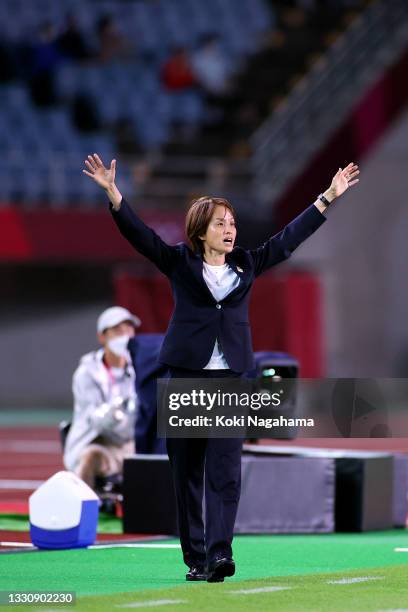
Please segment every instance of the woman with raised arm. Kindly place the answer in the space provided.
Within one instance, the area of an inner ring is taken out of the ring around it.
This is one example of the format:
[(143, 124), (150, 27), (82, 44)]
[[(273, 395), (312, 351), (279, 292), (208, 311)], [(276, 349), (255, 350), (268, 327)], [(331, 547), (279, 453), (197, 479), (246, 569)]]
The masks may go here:
[[(122, 234), (136, 250), (148, 258), (169, 278), (175, 300), (175, 306), (161, 350), (160, 361), (168, 366), (170, 377), (195, 378), (239, 377), (254, 367), (248, 311), (250, 289), (256, 277), (273, 266), (283, 261), (325, 221), (324, 213), (330, 203), (358, 181), (358, 165), (351, 163), (336, 172), (328, 189), (317, 197), (316, 201), (282, 230), (256, 249), (245, 250), (235, 245), (236, 233), (234, 208), (223, 198), (204, 196), (192, 201), (186, 217), (186, 233), (191, 246), (183, 243), (173, 246), (167, 244), (137, 216), (122, 196), (115, 183), (116, 159), (106, 168), (98, 155), (88, 155), (83, 172), (104, 189), (109, 199), (112, 216)], [(184, 561), (189, 568), (185, 579), (218, 582), (235, 573), (235, 564), (232, 557), (232, 539), (240, 492), (242, 440), (230, 438), (168, 439), (167, 448), (175, 484), (180, 538)], [(206, 519), (204, 528), (202, 506), (204, 480), (205, 486)]]

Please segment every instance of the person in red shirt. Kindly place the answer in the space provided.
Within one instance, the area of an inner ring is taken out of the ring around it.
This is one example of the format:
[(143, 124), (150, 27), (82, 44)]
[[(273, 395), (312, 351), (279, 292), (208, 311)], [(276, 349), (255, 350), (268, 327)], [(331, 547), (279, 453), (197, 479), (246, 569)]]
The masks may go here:
[(161, 78), (162, 83), (168, 91), (179, 92), (187, 90), (191, 88), (195, 85), (195, 80), (188, 53), (184, 46), (175, 48), (162, 67)]

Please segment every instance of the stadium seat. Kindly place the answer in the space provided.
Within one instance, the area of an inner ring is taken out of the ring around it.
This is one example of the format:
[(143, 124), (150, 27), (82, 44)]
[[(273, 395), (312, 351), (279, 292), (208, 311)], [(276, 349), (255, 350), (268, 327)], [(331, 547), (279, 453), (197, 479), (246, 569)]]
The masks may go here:
[[(4, 0), (0, 5), (0, 18), (6, 40), (27, 41), (27, 33), (33, 36), (38, 26), (39, 6), (43, 22), (49, 20), (59, 29), (63, 28), (67, 12), (74, 14), (89, 46), (96, 50), (98, 45), (96, 24), (102, 15), (112, 14), (119, 30), (136, 49), (135, 56), (126, 61), (112, 61), (102, 64), (95, 62), (79, 63), (66, 59), (59, 64), (55, 74), (55, 83), (59, 105), (45, 110), (39, 110), (33, 105), (27, 84), (22, 81), (0, 85), (0, 126), (2, 134), (0, 151), (26, 150), (43, 161), (53, 153), (70, 156), (78, 155), (80, 159), (92, 149), (100, 151), (109, 158), (116, 146), (113, 128), (119, 119), (129, 119), (134, 125), (141, 147), (147, 151), (160, 149), (170, 139), (172, 123), (194, 126), (205, 124), (206, 112), (204, 99), (197, 91), (171, 95), (164, 89), (160, 81), (161, 65), (175, 45), (184, 45), (192, 52), (199, 44), (202, 36), (211, 32), (220, 34), (225, 51), (233, 68), (245, 55), (255, 51), (258, 33), (272, 23), (272, 13), (265, 0), (208, 0), (204, 3), (199, 0), (179, 0), (171, 4), (166, 0), (126, 2), (83, 0), (66, 0), (56, 3), (52, 0), (38, 0), (34, 3), (17, 0)], [(9, 193), (21, 194), (26, 185), (28, 190), (23, 200), (33, 202), (45, 189), (56, 205), (62, 205), (65, 198), (80, 196), (89, 201), (94, 200), (93, 190), (77, 181), (72, 182), (69, 163), (61, 166), (59, 172), (66, 172), (59, 185), (53, 178), (58, 174), (51, 169), (43, 175), (42, 182), (17, 178), (13, 171)], [(88, 94), (102, 125), (101, 136), (83, 136), (71, 122), (71, 105), (79, 94)]]

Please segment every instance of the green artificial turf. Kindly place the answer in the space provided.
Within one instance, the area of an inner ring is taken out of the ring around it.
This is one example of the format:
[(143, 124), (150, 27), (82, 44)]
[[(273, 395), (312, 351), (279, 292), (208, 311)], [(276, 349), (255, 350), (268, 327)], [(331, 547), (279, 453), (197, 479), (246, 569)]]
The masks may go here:
[(63, 420), (70, 420), (72, 417), (72, 408), (59, 408), (53, 409), (45, 408), (31, 409), (12, 408), (8, 409), (0, 409), (0, 427), (22, 427), (24, 428), (28, 426), (56, 426)]
[(0, 516), (0, 530), (11, 531), (18, 531), (25, 532), (29, 530), (29, 522), (27, 514), (20, 514), (2, 513)]
[[(183, 585), (186, 568), (182, 563), (180, 548), (120, 548), (110, 548), (4, 554), (0, 555), (0, 590), (73, 590), (78, 596), (164, 589)], [(250, 536), (237, 536), (234, 540), (234, 555), (237, 565), (237, 573), (229, 582), (275, 577), (286, 577), (317, 574), (327, 572), (338, 572), (406, 564), (408, 579), (408, 553), (394, 553), (394, 547), (408, 547), (408, 534), (404, 529), (391, 531), (356, 534)], [(167, 539), (163, 544), (178, 543)]]
[[(227, 582), (216, 584), (200, 583), (186, 584), (178, 588), (149, 592), (129, 593), (108, 597), (80, 597), (74, 609), (82, 611), (124, 609), (131, 609), (136, 604), (150, 603), (148, 609), (167, 610), (199, 610), (204, 612), (225, 611), (243, 612), (249, 609), (259, 612), (266, 610), (301, 612), (307, 611), (314, 612), (319, 611), (342, 612), (351, 609), (355, 612), (377, 612), (381, 610), (406, 610), (408, 593), (407, 582), (407, 566), (401, 566), (380, 568), (373, 570), (341, 573), (283, 577), (271, 577), (254, 581)], [(351, 584), (327, 584), (331, 580), (337, 580), (347, 578), (359, 577), (372, 578), (370, 581)], [(235, 592), (285, 586), (285, 590), (245, 593)], [(150, 605), (154, 602), (173, 601), (181, 603), (165, 605)]]
[[(226, 611), (243, 612), (249, 609), (256, 611), (272, 610), (282, 612), (343, 612), (350, 609), (354, 612), (405, 611), (407, 603), (407, 565), (397, 565), (392, 567), (383, 567), (345, 572), (326, 573), (300, 576), (280, 576), (248, 581), (239, 581), (227, 580), (223, 583), (211, 584), (205, 582), (193, 583), (184, 583), (177, 587), (164, 589), (93, 596), (78, 597), (75, 606), (58, 606), (58, 609), (82, 611), (108, 611), (140, 608), (153, 610), (182, 611), (199, 610), (205, 612)], [(342, 580), (355, 578), (368, 580), (351, 584), (331, 584), (330, 581)], [(20, 610), (31, 610), (57, 609), (57, 606), (47, 607), (40, 607), (32, 606), (19, 606)]]
[[(27, 514), (9, 514), (5, 513), (0, 515), (0, 530), (13, 531), (29, 531), (29, 518)], [(122, 520), (108, 514), (100, 513), (98, 520), (98, 533), (103, 534), (119, 534), (123, 533), (122, 524)]]

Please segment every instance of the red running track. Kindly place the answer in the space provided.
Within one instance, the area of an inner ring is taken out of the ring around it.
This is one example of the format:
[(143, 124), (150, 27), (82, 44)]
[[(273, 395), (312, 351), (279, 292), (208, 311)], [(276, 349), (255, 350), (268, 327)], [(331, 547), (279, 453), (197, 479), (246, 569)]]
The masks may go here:
[(26, 483), (27, 489), (20, 488), (11, 482), (9, 486), (6, 481), (44, 481), (58, 471), (64, 469), (58, 431), (57, 427), (2, 427), (0, 431), (0, 510), (6, 511), (3, 507), (4, 503), (14, 504), (23, 502), (27, 502), (29, 496), (36, 487)]
[[(58, 471), (64, 469), (58, 430), (56, 426), (48, 427), (31, 427), (0, 427), (0, 511), (7, 512), (7, 507), (13, 508), (15, 512), (20, 505), (22, 511), (27, 510), (27, 501), (30, 494), (38, 485), (29, 482), (25, 483), (21, 481), (44, 481)], [(408, 439), (404, 438), (377, 439), (338, 439), (302, 439), (294, 441), (287, 441), (261, 440), (260, 444), (270, 444), (278, 446), (302, 446), (337, 449), (380, 450), (394, 452), (408, 452)], [(25, 484), (26, 489), (20, 488), (12, 483), (8, 486), (6, 481), (20, 481), (20, 487)]]

